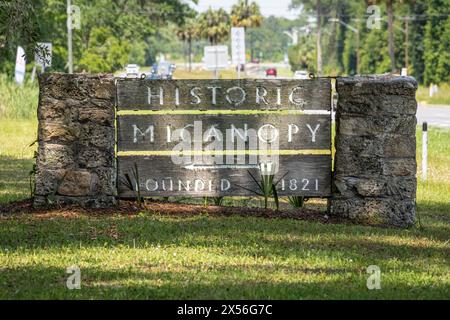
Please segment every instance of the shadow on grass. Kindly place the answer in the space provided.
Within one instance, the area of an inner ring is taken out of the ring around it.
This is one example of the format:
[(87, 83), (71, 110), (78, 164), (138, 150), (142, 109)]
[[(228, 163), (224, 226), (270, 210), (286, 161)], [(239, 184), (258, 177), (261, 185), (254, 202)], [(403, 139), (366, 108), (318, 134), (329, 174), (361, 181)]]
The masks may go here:
[[(288, 275), (276, 281), (266, 274), (255, 275), (250, 269), (239, 271), (239, 266), (224, 266), (217, 269), (213, 268), (205, 272), (196, 268), (166, 271), (150, 268), (138, 270), (134, 268), (108, 269), (92, 268), (81, 268), (81, 290), (70, 290), (66, 288), (67, 275), (65, 267), (48, 267), (38, 264), (32, 267), (8, 268), (2, 270), (0, 288), (0, 299), (26, 299), (31, 297), (35, 299), (238, 299), (350, 299), (411, 299), (426, 298), (443, 299), (447, 297), (449, 292), (445, 284), (439, 283), (432, 288), (426, 283), (401, 282), (393, 274), (392, 279), (384, 281), (381, 290), (367, 290), (366, 285), (367, 275), (346, 270), (296, 268), (297, 276), (288, 277)], [(260, 266), (256, 265), (253, 271), (258, 271)], [(306, 275), (307, 279), (301, 278)]]
[(64, 217), (40, 220), (18, 218), (0, 221), (0, 243), (10, 251), (26, 249), (39, 250), (58, 250), (64, 247), (72, 247), (81, 245), (86, 248), (101, 249), (106, 245), (110, 248), (122, 245), (129, 247), (134, 241), (138, 247), (151, 249), (159, 245), (169, 247), (175, 246), (197, 250), (217, 249), (233, 256), (277, 257), (283, 259), (307, 259), (312, 255), (319, 257), (337, 257), (359, 261), (371, 261), (376, 264), (392, 259), (400, 259), (404, 262), (413, 264), (419, 259), (435, 259), (447, 262), (450, 256), (449, 246), (444, 243), (448, 238), (448, 228), (427, 231), (380, 228), (346, 225), (330, 225), (285, 219), (264, 219), (240, 217), (214, 218), (206, 216), (195, 216), (188, 218), (159, 217), (150, 215), (146, 217), (127, 217), (121, 216), (65, 218)]
[(5, 203), (26, 198), (30, 196), (30, 190), (29, 173), (32, 168), (35, 159), (20, 159), (12, 157), (0, 156), (0, 203)]

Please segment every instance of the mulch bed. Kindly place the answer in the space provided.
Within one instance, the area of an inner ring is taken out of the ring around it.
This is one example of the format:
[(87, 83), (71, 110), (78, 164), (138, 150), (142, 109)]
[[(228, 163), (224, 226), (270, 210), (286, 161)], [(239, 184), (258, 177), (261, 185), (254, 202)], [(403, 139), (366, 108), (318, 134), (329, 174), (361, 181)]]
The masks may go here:
[(136, 216), (139, 212), (152, 212), (156, 214), (182, 217), (199, 215), (224, 216), (232, 216), (234, 215), (267, 218), (282, 218), (313, 221), (324, 223), (338, 223), (353, 224), (356, 222), (346, 218), (335, 216), (330, 216), (323, 212), (316, 210), (305, 208), (278, 211), (270, 209), (257, 208), (253, 207), (210, 206), (177, 203), (173, 202), (163, 202), (147, 201), (139, 208), (135, 201), (121, 200), (117, 206), (110, 208), (83, 208), (79, 206), (53, 206), (34, 208), (32, 204), (32, 199), (29, 199), (0, 205), (0, 217), (8, 217), (27, 214), (43, 218), (47, 217), (62, 216), (75, 217), (80, 215), (97, 216), (104, 216), (116, 214)]

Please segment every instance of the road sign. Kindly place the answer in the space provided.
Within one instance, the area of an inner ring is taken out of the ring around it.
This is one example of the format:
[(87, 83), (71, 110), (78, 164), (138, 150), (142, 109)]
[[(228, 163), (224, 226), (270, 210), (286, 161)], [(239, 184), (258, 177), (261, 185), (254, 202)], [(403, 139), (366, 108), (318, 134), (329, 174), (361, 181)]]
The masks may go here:
[(235, 65), (245, 64), (245, 30), (243, 27), (233, 27), (231, 29), (232, 51), (232, 63)]
[(26, 65), (25, 54), (24, 49), (20, 46), (18, 46), (17, 51), (16, 59), (15, 74), (15, 80), (18, 84), (22, 84), (25, 78), (25, 73)]
[(38, 65), (40, 66), (44, 69), (48, 67), (51, 67), (52, 63), (52, 43), (46, 43), (40, 42), (36, 44), (35, 61), (37, 66)]
[[(259, 177), (267, 171), (273, 172), (276, 181), (280, 180), (276, 192), (281, 196), (295, 195), (304, 196), (328, 196), (331, 192), (331, 85), (330, 79), (296, 80), (153, 80), (124, 79), (117, 82), (117, 107), (122, 112), (118, 114), (117, 159), (120, 182), (136, 168), (140, 176), (134, 183), (140, 186), (141, 196), (251, 196), (258, 187), (252, 177)], [(135, 192), (119, 182), (119, 196), (131, 198)]]
[(204, 46), (204, 68), (207, 70), (217, 70), (224, 69), (228, 68), (228, 46)]

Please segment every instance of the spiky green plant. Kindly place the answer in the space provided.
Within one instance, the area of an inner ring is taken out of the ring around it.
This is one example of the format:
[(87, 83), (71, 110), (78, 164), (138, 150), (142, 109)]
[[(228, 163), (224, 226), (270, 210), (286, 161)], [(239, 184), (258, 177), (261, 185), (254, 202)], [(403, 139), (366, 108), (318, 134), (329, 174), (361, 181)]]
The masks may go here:
[(267, 209), (268, 207), (268, 202), (269, 198), (273, 197), (276, 206), (276, 210), (279, 210), (279, 199), (276, 187), (281, 180), (286, 176), (288, 172), (285, 173), (278, 181), (274, 182), (276, 167), (275, 163), (261, 163), (259, 167), (260, 171), (260, 181), (258, 181), (252, 173), (248, 169), (248, 172), (252, 179), (257, 185), (259, 190), (257, 191), (241, 186), (240, 187), (255, 194), (264, 198), (264, 208)]
[(134, 192), (135, 198), (137, 202), (138, 206), (142, 206), (143, 200), (142, 196), (141, 195), (141, 190), (139, 180), (140, 182), (138, 167), (136, 163), (135, 162), (131, 171), (132, 177), (131, 177), (129, 173), (125, 173), (123, 177), (120, 178), (121, 183), (125, 186), (130, 190)]
[(218, 196), (220, 197), (214, 197), (212, 198), (213, 200), (214, 205), (217, 206), (222, 206), (224, 199), (224, 197), (222, 196)]
[(305, 200), (306, 199), (302, 196), (288, 196), (288, 201), (292, 207), (297, 208), (302, 208), (304, 204)]

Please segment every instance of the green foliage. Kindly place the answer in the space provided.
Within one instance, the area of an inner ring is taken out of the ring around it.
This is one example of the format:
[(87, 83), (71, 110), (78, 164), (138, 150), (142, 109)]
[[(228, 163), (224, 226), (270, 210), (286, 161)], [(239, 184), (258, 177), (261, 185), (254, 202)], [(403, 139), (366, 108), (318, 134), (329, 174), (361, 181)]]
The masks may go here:
[(261, 56), (263, 61), (277, 62), (283, 60), (285, 54), (291, 46), (291, 40), (288, 36), (284, 34), (284, 31), (288, 31), (294, 28), (305, 25), (306, 23), (305, 19), (288, 20), (288, 19), (280, 17), (269, 16), (263, 20), (261, 26), (257, 28), (251, 28), (246, 30), (246, 48), (253, 48), (254, 54), (257, 57)]
[(260, 178), (259, 182), (249, 170), (248, 173), (252, 179), (256, 184), (259, 190), (256, 191), (242, 186), (238, 186), (244, 189), (264, 198), (264, 208), (267, 209), (268, 207), (268, 202), (269, 198), (273, 197), (276, 206), (276, 210), (279, 210), (279, 199), (276, 187), (281, 180), (287, 175), (287, 172), (277, 181), (274, 180), (275, 176), (275, 170), (276, 168), (274, 163), (260, 163)]
[(446, 22), (444, 27), (444, 31), (440, 40), (439, 51), (440, 55), (438, 60), (436, 72), (438, 79), (439, 84), (443, 82), (450, 83), (450, 15)]
[(135, 162), (131, 170), (131, 174), (127, 172), (128, 173), (124, 173), (123, 177), (120, 177), (120, 183), (135, 194), (135, 200), (140, 208), (144, 200), (141, 194), (140, 179), (138, 166)]
[(289, 47), (288, 52), (288, 56), (292, 71), (301, 70), (306, 70), (309, 72), (316, 73), (316, 54), (315, 45), (311, 38), (304, 37), (300, 41), (296, 46)]
[(385, 42), (387, 38), (387, 30), (372, 29), (368, 34), (364, 44), (361, 48), (361, 59), (360, 63), (361, 73), (366, 74), (373, 74), (377, 73), (379, 74), (389, 72), (391, 68), (389, 53), (387, 45), (380, 45), (380, 43)]
[(229, 15), (226, 11), (221, 8), (217, 10), (212, 10), (214, 9), (210, 8), (208, 10), (200, 14), (198, 18), (198, 27), (200, 31), (200, 36), (203, 38), (208, 40), (211, 45), (215, 45), (225, 40), (228, 35), (230, 31), (230, 19)]
[(215, 206), (222, 206), (224, 199), (224, 197), (213, 197), (212, 200), (213, 198), (213, 202)]
[(428, 19), (425, 27), (424, 50), (425, 69), (424, 76), (424, 80), (425, 84), (435, 83), (438, 84), (447, 80), (450, 74), (450, 70), (448, 67), (448, 61), (444, 60), (448, 58), (449, 42), (450, 24), (445, 14), (448, 14), (448, 9), (450, 5), (450, 0), (429, 0), (427, 11)]
[[(95, 1), (85, 0), (77, 0), (75, 4), (80, 7), (81, 17), (81, 30), (73, 29), (74, 68), (76, 72), (84, 71), (95, 72), (112, 72), (122, 68), (129, 62), (150, 64), (154, 59), (154, 51), (149, 50), (151, 38), (157, 36), (162, 26), (166, 27), (175, 24), (182, 24), (185, 18), (193, 15), (193, 11), (187, 2), (179, 0), (155, 0), (149, 1), (133, 0), (123, 1), (99, 0)], [(0, 25), (0, 71), (7, 71), (12, 74), (15, 58), (15, 53), (18, 44), (23, 45), (26, 50), (31, 62), (34, 58), (32, 54), (36, 41), (45, 41), (52, 42), (53, 48), (52, 67), (48, 71), (65, 71), (67, 66), (67, 46), (66, 3), (59, 0), (40, 0), (32, 1), (19, 0), (0, 2), (0, 19), (7, 22)]]
[(302, 196), (289, 196), (288, 198), (288, 202), (290, 203), (293, 208), (302, 208), (304, 204), (305, 200), (306, 199)]
[(35, 44), (40, 37), (39, 33), (38, 20), (36, 13), (36, 7), (40, 5), (40, 0), (33, 1), (25, 0), (1, 0), (0, 5), (0, 72), (13, 74), (17, 48), (19, 45), (23, 47), (28, 61), (34, 59), (35, 48)]
[(255, 1), (250, 2), (250, 4), (248, 0), (239, 0), (237, 4), (233, 5), (231, 9), (231, 25), (235, 27), (240, 27), (249, 28), (258, 27), (262, 25), (263, 18), (261, 14), (259, 5)]

